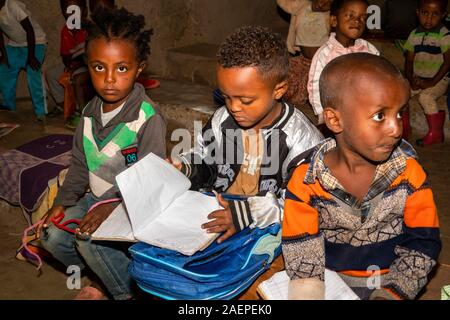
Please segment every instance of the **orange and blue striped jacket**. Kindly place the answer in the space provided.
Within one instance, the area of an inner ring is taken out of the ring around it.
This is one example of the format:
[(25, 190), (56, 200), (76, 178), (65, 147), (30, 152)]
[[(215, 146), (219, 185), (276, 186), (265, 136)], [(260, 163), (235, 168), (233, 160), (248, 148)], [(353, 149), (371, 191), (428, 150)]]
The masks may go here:
[(396, 298), (413, 299), (426, 284), (428, 275), (436, 263), (441, 247), (438, 218), (431, 188), (424, 170), (416, 160), (416, 152), (405, 140), (394, 151), (387, 161), (377, 166), (376, 175), (367, 195), (360, 201), (343, 189), (323, 162), (324, 154), (337, 146), (334, 139), (328, 139), (305, 154), (303, 161), (296, 169), (287, 186), (282, 233), (283, 240), (282, 244), (287, 272), (291, 279), (317, 278), (323, 281), (325, 267), (347, 275), (361, 277), (373, 275), (367, 270), (376, 265), (386, 277), (382, 288)]

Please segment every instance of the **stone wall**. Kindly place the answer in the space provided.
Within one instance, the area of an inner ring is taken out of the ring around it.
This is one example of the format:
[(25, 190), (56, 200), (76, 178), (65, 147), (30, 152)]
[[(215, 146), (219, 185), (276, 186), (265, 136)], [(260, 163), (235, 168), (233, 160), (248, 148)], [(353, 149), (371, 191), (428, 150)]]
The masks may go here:
[[(279, 28), (280, 24), (287, 27), (288, 23), (279, 17), (275, 0), (159, 0), (116, 0), (117, 5), (126, 7), (130, 11), (145, 15), (148, 26), (154, 28), (154, 35), (152, 39), (152, 53), (148, 63), (148, 72), (163, 76), (167, 75), (167, 53), (169, 49), (197, 43), (204, 43), (219, 44), (233, 30), (237, 27), (248, 24), (260, 24)], [(64, 22), (60, 10), (58, 0), (20, 0), (25, 3), (28, 9), (32, 12), (32, 16), (39, 22), (47, 34), (49, 41), (45, 65), (50, 66), (59, 62), (59, 31)], [(18, 91), (18, 97), (28, 97), (29, 95), (26, 85), (24, 74), (22, 73)]]

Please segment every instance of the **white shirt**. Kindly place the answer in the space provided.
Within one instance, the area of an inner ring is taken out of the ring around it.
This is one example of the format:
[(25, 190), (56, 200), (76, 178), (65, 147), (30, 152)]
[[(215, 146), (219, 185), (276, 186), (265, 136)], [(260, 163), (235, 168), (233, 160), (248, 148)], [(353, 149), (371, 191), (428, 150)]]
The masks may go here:
[(125, 102), (118, 107), (112, 111), (105, 113), (103, 111), (103, 105), (102, 103), (101, 114), (101, 118), (103, 127), (111, 121), (122, 109), (125, 104)]
[(363, 39), (356, 39), (354, 45), (349, 47), (344, 47), (336, 38), (336, 33), (331, 33), (328, 41), (317, 51), (312, 60), (309, 74), (307, 87), (309, 95), (309, 101), (312, 106), (315, 113), (319, 118), (319, 124), (323, 123), (323, 119), (322, 115), (323, 109), (320, 98), (320, 90), (319, 86), (320, 76), (323, 70), (328, 63), (338, 57), (347, 54), (358, 52), (367, 52), (376, 55), (380, 55), (380, 54), (377, 48), (369, 42)]
[(27, 41), (26, 32), (20, 23), (23, 19), (29, 18), (34, 30), (35, 36), (35, 44), (46, 44), (46, 35), (40, 25), (30, 17), (30, 13), (22, 2), (15, 0), (6, 0), (4, 5), (0, 12), (0, 28), (6, 36), (6, 44), (11, 46), (20, 47), (27, 46)]

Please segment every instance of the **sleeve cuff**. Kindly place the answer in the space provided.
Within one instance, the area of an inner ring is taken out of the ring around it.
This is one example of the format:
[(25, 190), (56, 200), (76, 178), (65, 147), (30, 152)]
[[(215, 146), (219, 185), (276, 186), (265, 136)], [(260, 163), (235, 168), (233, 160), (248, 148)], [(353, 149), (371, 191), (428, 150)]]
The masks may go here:
[(235, 225), (236, 232), (240, 232), (241, 231), (252, 224), (253, 220), (251, 215), (249, 202), (244, 200), (243, 201), (239, 201), (233, 200), (235, 201), (229, 201), (229, 205), (232, 216), (234, 227)]

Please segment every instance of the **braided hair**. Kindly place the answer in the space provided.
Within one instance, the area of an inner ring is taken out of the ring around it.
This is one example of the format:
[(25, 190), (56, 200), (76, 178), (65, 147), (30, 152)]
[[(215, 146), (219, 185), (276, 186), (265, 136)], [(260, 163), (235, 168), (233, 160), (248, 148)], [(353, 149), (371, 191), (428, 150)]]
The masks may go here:
[(88, 48), (91, 41), (100, 38), (104, 38), (108, 41), (118, 40), (119, 39), (128, 41), (135, 46), (137, 54), (137, 58), (139, 62), (145, 62), (150, 54), (150, 39), (154, 29), (143, 30), (145, 26), (145, 19), (143, 15), (135, 15), (123, 8), (114, 8), (100, 7), (91, 16), (92, 21), (87, 22), (86, 29), (88, 33), (86, 41), (86, 48)]

